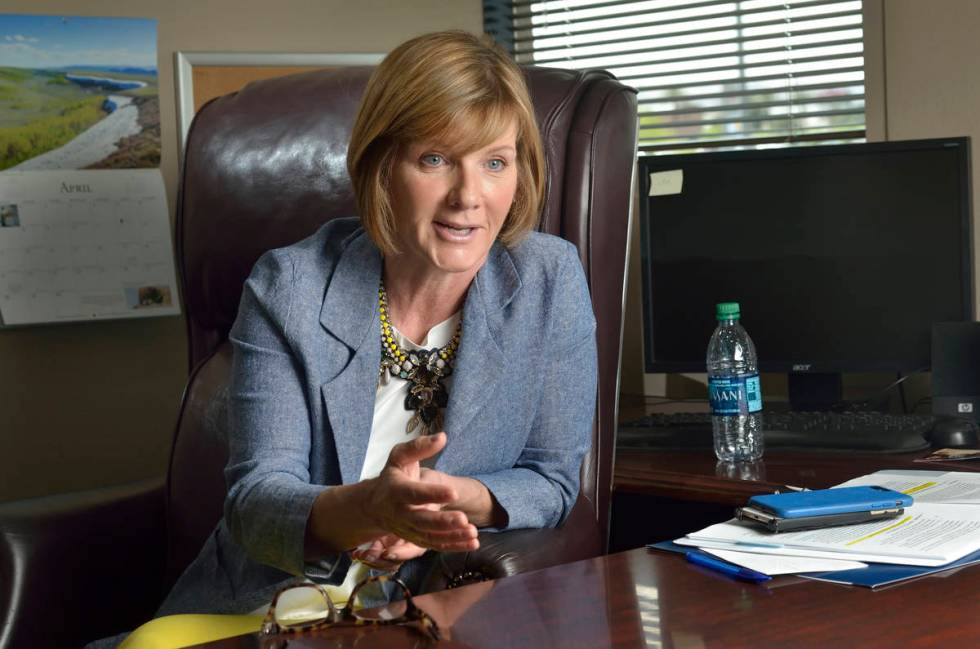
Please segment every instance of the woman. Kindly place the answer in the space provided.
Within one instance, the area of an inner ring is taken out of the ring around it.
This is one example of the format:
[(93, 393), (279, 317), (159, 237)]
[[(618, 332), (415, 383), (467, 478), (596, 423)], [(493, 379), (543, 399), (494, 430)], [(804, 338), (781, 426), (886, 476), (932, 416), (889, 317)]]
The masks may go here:
[(578, 495), (580, 465), (589, 445), (596, 393), (595, 323), (584, 275), (574, 246), (555, 237), (531, 232), (537, 221), (544, 180), (542, 145), (521, 71), (490, 42), (462, 32), (444, 32), (415, 38), (389, 53), (370, 79), (353, 130), (347, 160), (361, 218), (331, 220), (309, 239), (263, 255), (248, 279), (231, 337), (234, 347), (227, 496), (224, 519), (164, 603), (159, 614), (195, 612), (247, 612), (267, 604), (278, 587), (298, 575), (338, 585), (350, 576), (351, 556), (394, 569), (413, 588), (427, 570), (426, 550), (463, 551), (478, 548), (477, 528), (499, 530), (560, 525)]

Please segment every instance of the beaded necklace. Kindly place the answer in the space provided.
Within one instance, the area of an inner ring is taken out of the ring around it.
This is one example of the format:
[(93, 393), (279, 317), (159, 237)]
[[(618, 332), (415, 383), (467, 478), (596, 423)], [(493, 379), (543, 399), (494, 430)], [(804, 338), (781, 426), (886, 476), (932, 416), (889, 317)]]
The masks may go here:
[(400, 346), (395, 338), (389, 315), (386, 293), (382, 282), (379, 286), (378, 297), (381, 328), (381, 358), (378, 383), (379, 387), (388, 383), (389, 376), (407, 380), (410, 385), (404, 404), (405, 409), (414, 412), (406, 426), (406, 433), (410, 434), (422, 425), (421, 435), (432, 434), (440, 431), (443, 423), (443, 409), (448, 405), (448, 391), (442, 380), (452, 374), (455, 357), (461, 334), (462, 323), (461, 319), (451, 340), (444, 347), (407, 351)]

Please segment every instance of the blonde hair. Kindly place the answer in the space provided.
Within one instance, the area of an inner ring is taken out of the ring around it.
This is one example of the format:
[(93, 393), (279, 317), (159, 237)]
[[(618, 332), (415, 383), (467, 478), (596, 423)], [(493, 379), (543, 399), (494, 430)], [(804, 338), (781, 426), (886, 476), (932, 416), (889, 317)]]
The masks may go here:
[(424, 35), (405, 42), (386, 56), (369, 79), (353, 128), (346, 161), (361, 219), (367, 232), (385, 255), (397, 252), (394, 236), (396, 227), (387, 184), (400, 145), (433, 140), (451, 141), (459, 151), (468, 152), (487, 146), (516, 123), (518, 179), (514, 202), (498, 237), (505, 245), (513, 246), (536, 225), (544, 191), (545, 175), (543, 148), (523, 74), (506, 53), (490, 39), (461, 31), (447, 31)]

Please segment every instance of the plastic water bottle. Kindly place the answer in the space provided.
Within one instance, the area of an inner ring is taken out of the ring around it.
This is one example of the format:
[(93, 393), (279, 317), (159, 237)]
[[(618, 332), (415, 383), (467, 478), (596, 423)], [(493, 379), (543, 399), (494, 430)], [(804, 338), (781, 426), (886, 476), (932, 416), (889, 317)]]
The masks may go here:
[(762, 427), (762, 399), (754, 344), (740, 322), (740, 308), (738, 303), (717, 303), (716, 310), (717, 327), (711, 337), (707, 351), (707, 366), (709, 393), (712, 412), (714, 447), (717, 458), (724, 462), (752, 462), (762, 457), (764, 446)]

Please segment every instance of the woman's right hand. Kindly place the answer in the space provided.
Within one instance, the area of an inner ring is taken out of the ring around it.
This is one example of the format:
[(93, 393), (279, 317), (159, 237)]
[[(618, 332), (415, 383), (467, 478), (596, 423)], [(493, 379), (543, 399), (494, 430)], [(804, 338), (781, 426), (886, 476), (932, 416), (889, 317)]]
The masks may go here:
[(360, 561), (373, 568), (391, 572), (397, 571), (404, 562), (421, 556), (428, 550), (400, 538), (393, 534), (388, 534), (371, 542), (363, 544), (351, 552), (352, 558)]
[(453, 487), (443, 484), (422, 481), (420, 461), (436, 455), (446, 444), (446, 433), (439, 433), (396, 445), (391, 451), (386, 466), (373, 482), (371, 491), (365, 503), (365, 515), (373, 519), (385, 531), (419, 547), (443, 551), (470, 551), (479, 547), (476, 527), (470, 523), (466, 514), (460, 511), (442, 509), (445, 505), (455, 502), (459, 496)]

